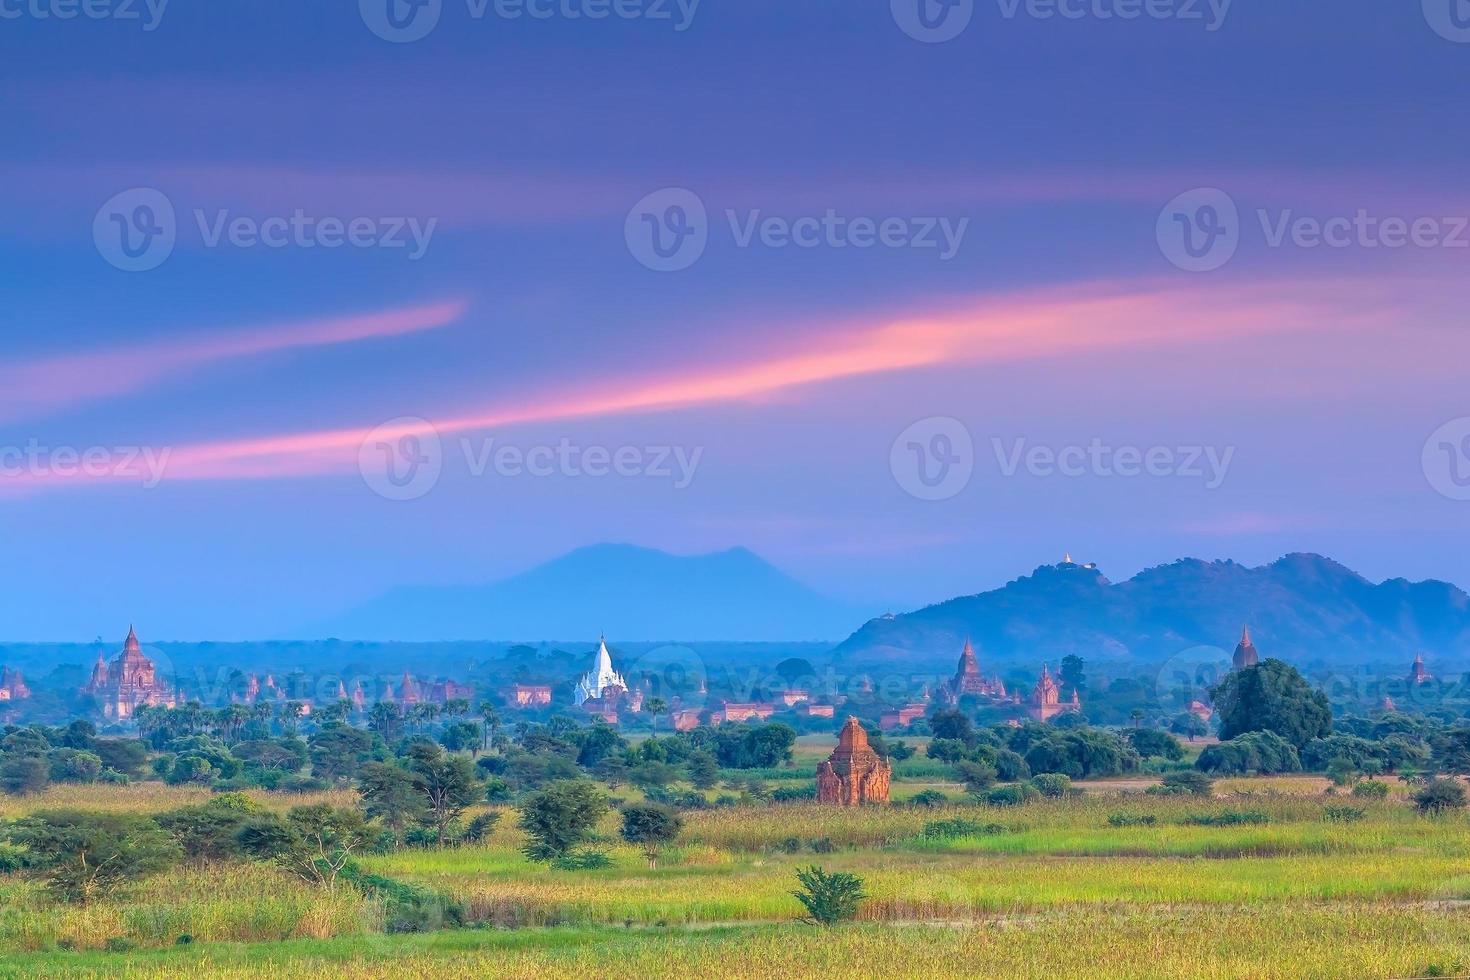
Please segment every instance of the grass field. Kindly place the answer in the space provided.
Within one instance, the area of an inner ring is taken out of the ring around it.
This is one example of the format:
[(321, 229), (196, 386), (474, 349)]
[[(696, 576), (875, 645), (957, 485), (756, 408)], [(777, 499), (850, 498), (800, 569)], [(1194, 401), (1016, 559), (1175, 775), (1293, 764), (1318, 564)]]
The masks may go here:
[[(464, 905), (469, 928), (418, 935), (385, 935), (383, 910), (348, 887), (328, 896), (268, 866), (240, 864), (176, 871), (84, 908), (57, 905), (30, 883), (0, 874), (0, 976), (466, 976), (655, 976), (712, 971), (736, 977), (797, 975), (1193, 977), (1402, 977), (1470, 972), (1470, 827), (1465, 815), (1419, 816), (1400, 796), (1372, 803), (1322, 795), (1322, 781), (1293, 778), (1221, 781), (1213, 800), (1099, 791), (1007, 809), (970, 805), (926, 809), (900, 806), (839, 810), (804, 803), (689, 812), (681, 840), (651, 872), (641, 854), (616, 842), (614, 816), (600, 828), (613, 866), (596, 871), (558, 871), (526, 861), (511, 812), (481, 846), (364, 857), (366, 870), (443, 893)], [(802, 909), (790, 893), (795, 868), (814, 863), (862, 876), (867, 894), (857, 922), (830, 932), (792, 924)], [(5, 816), (59, 804), (153, 812), (201, 800), (202, 792), (144, 786), (57, 788), (40, 797), (5, 801)], [(955, 818), (973, 822), (969, 831), (926, 837), (926, 824)], [(1346, 822), (1327, 808), (1347, 803), (1364, 811)], [(302, 797), (258, 795), (273, 807), (302, 802)], [(1218, 825), (1231, 812), (1257, 822)], [(350, 793), (324, 797), (345, 804)]]

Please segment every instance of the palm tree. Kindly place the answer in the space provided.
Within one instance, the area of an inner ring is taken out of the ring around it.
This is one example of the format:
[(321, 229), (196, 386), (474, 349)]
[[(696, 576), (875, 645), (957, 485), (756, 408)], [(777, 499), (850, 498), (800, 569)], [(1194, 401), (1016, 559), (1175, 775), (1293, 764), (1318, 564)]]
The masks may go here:
[(657, 697), (649, 699), (646, 706), (648, 710), (652, 715), (652, 720), (653, 730), (656, 734), (659, 717), (667, 708), (667, 704), (663, 698)]
[(478, 708), (483, 724), (482, 732), (487, 747), (494, 743), (497, 730), (501, 722), (500, 716), (494, 705), (488, 701), (482, 701)]

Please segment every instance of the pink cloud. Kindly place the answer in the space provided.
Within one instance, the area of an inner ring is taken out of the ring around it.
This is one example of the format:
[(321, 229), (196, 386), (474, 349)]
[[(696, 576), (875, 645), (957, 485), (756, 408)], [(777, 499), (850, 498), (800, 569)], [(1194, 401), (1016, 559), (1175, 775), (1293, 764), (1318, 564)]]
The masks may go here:
[(137, 391), (164, 378), (218, 362), (300, 348), (326, 346), (438, 329), (457, 320), (468, 306), (460, 299), (426, 305), (385, 310), (375, 313), (316, 318), (164, 340), (23, 362), (0, 368), (0, 419), (9, 420)]
[(530, 423), (675, 410), (702, 405), (747, 401), (843, 379), (964, 364), (997, 363), (1131, 349), (1148, 350), (1261, 333), (1381, 328), (1401, 321), (1405, 310), (1392, 292), (1372, 283), (1333, 281), (1245, 284), (1221, 282), (1207, 285), (1095, 284), (978, 300), (944, 310), (864, 324), (806, 325), (789, 333), (806, 338), (799, 349), (751, 354), (735, 366), (691, 365), (672, 376), (601, 379), (601, 387), (576, 386), (517, 404), (491, 405), (427, 422), (404, 422), (387, 431), (370, 426), (282, 434), (173, 447), (166, 476), (175, 479), (250, 479), (295, 477), (350, 472), (357, 464), (358, 450), (370, 434), (389, 440), (411, 435), (449, 435)]

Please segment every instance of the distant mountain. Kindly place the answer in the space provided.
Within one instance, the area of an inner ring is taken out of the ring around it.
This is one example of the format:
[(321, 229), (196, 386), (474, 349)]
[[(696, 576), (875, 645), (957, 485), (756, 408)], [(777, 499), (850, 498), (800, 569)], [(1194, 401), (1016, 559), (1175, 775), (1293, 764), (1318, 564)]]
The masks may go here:
[(544, 640), (594, 636), (599, 630), (622, 642), (638, 640), (727, 640), (731, 641), (834, 640), (846, 634), (854, 622), (876, 611), (822, 596), (744, 548), (686, 557), (624, 544), (604, 544), (582, 548), (498, 583), (483, 586), (398, 588), (306, 633), (350, 640)]
[(1312, 554), (1292, 554), (1268, 565), (1252, 568), (1234, 562), (1187, 559), (1146, 570), (1124, 582), (1114, 584), (1093, 566), (1070, 563), (1043, 566), (995, 591), (957, 598), (906, 614), (870, 620), (836, 648), (835, 657), (846, 663), (952, 663), (966, 637), (972, 637), (983, 658), (1055, 662), (1069, 653), (1088, 659), (1165, 660), (1198, 645), (1232, 649), (1247, 622), (1261, 654), (1300, 662), (1315, 659), (1336, 663), (1403, 662), (1406, 670), (1415, 650), (1463, 663), (1470, 651), (1470, 596), (1447, 582), (1394, 579), (1375, 584), (1333, 560)]

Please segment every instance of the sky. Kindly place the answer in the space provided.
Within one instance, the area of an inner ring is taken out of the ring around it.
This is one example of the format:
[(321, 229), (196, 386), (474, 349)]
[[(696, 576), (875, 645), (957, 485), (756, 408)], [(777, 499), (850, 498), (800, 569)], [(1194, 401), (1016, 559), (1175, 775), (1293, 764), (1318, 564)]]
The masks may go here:
[(583, 545), (614, 540), (690, 555), (742, 545), (826, 594), (904, 609), (997, 586), (1067, 552), (1118, 579), (1183, 556), (1264, 563), (1293, 550), (1326, 553), (1370, 577), (1470, 581), (1470, 400), (1466, 382), (1470, 4), (1209, 0), (374, 0), (270, 4), (232, 0), (0, 0), (0, 534), (0, 640), (87, 640), (137, 626), (145, 641), (282, 637), (396, 586), (493, 582)]

